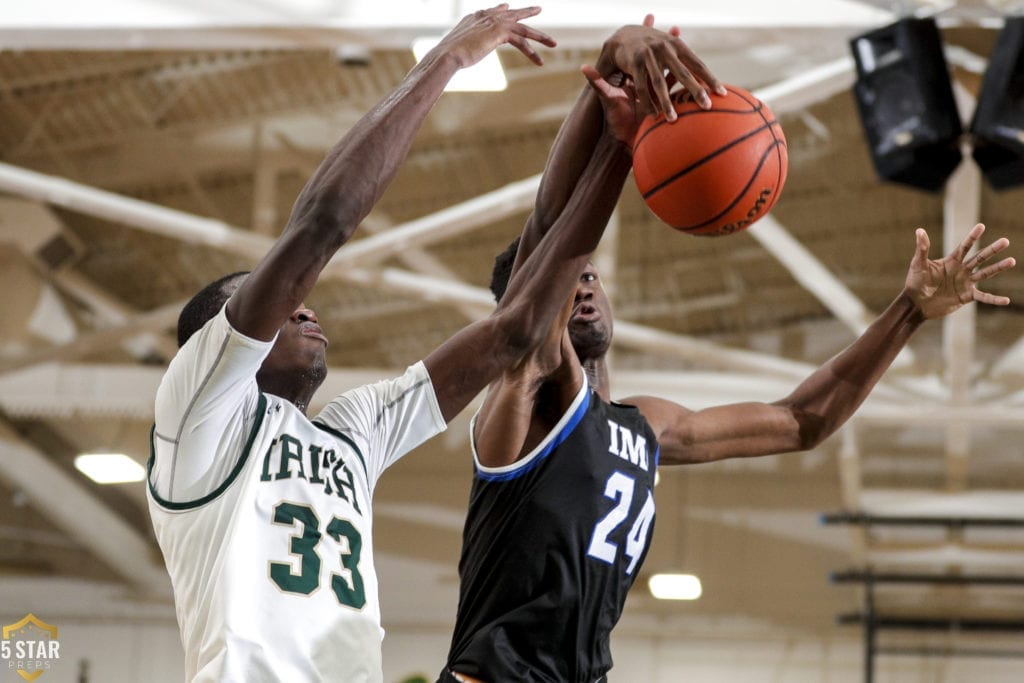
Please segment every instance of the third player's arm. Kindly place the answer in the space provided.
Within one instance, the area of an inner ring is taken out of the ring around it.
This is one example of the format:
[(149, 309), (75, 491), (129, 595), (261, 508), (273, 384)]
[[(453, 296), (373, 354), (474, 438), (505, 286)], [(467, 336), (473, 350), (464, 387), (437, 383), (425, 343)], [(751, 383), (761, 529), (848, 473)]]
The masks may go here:
[(688, 464), (732, 458), (757, 456), (811, 449), (832, 433), (853, 414), (924, 319), (920, 310), (904, 292), (879, 317), (856, 341), (809, 376), (787, 397), (773, 403), (748, 402), (714, 407), (698, 411), (690, 411), (669, 401), (652, 397), (635, 397), (623, 401), (638, 406), (658, 435), (662, 464)]
[(940, 260), (928, 260), (929, 240), (924, 230), (916, 231), (917, 246), (902, 292), (856, 341), (809, 376), (788, 397), (773, 403), (740, 403), (693, 412), (665, 400), (645, 396), (626, 400), (637, 405), (653, 425), (662, 448), (662, 463), (681, 464), (811, 449), (831, 434), (855, 412), (917, 328), (927, 319), (944, 317), (972, 301), (1006, 306), (1010, 299), (977, 290), (976, 284), (1016, 265), (1014, 259), (1007, 258), (985, 267), (984, 263), (1010, 245), (1006, 238), (997, 240), (972, 256), (968, 254), (985, 229), (977, 224), (950, 255)]

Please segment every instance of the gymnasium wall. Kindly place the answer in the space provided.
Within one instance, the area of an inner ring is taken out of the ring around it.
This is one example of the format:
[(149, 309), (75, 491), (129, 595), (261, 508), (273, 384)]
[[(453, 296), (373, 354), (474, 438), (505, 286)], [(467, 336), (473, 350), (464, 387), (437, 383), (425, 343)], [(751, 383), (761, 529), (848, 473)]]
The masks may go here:
[[(847, 638), (732, 638), (644, 639), (622, 635), (612, 643), (616, 665), (608, 680), (612, 683), (858, 683), (863, 681), (863, 646), (856, 631)], [(177, 629), (173, 623), (115, 623), (84, 621), (64, 621), (54, 624), (59, 627), (60, 660), (36, 680), (40, 683), (181, 683), (184, 679)], [(888, 656), (877, 659), (876, 683), (1014, 683), (1023, 679), (1020, 660)], [(384, 644), (385, 683), (400, 683), (420, 674), (432, 682), (443, 663), (450, 635), (439, 630), (390, 628)], [(12, 671), (0, 671), (0, 683), (12, 683), (23, 680)], [(0, 623), (10, 624), (25, 616), (0, 613)], [(79, 678), (85, 662), (87, 678)]]

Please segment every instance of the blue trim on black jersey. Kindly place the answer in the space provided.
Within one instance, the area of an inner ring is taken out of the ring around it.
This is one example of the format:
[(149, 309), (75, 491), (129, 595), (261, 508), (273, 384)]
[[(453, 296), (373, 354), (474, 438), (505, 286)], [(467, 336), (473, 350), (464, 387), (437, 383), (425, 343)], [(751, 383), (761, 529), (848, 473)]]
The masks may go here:
[(658, 470), (657, 469), (659, 465), (660, 453), (660, 445), (659, 443), (655, 451), (654, 458), (654, 470)]
[(542, 450), (533, 457), (522, 467), (507, 472), (493, 473), (483, 472), (476, 466), (476, 477), (486, 481), (507, 481), (518, 477), (532, 470), (545, 459), (548, 455), (571, 435), (575, 428), (583, 418), (589, 408), (591, 398), (591, 394), (588, 387), (588, 391), (567, 424), (563, 428)]

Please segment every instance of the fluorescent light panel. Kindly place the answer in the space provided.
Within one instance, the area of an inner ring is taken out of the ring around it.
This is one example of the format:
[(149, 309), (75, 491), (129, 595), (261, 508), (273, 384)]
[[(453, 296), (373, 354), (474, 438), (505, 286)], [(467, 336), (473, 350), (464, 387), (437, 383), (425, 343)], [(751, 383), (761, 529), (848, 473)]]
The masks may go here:
[(145, 469), (127, 455), (116, 453), (94, 453), (92, 454), (81, 454), (74, 459), (74, 466), (81, 472), (97, 483), (104, 484), (124, 483), (142, 481), (145, 477)]
[(654, 574), (649, 580), (649, 590), (655, 598), (663, 600), (696, 600), (702, 595), (702, 587), (698, 577), (690, 574), (666, 574)]
[[(496, 91), (504, 91), (507, 87), (507, 81), (499, 57), (495, 51), (491, 51), (483, 59), (473, 66), (458, 70), (446, 86), (445, 91), (475, 92)], [(422, 37), (414, 40), (412, 48), (417, 63), (432, 49), (440, 42), (441, 37)]]

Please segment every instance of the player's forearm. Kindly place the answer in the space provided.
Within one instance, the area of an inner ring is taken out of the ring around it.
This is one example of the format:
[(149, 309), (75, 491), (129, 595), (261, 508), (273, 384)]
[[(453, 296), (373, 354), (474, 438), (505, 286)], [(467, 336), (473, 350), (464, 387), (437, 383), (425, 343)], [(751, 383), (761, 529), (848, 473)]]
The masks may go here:
[(801, 448), (813, 447), (836, 430), (854, 413), (925, 319), (919, 307), (914, 304), (907, 292), (903, 291), (857, 340), (823, 366), (806, 380), (782, 403), (791, 407), (801, 426)]
[(229, 304), (229, 318), (239, 331), (259, 339), (270, 339), (284, 321), (301, 303), (312, 289), (320, 273), (335, 252), (348, 240), (382, 194), (395, 175), (423, 121), (457, 67), (457, 62), (449, 55), (439, 52), (431, 59), (425, 59), (413, 69), (402, 84), (361, 119), (328, 154), (296, 200), (287, 228), (271, 250), (242, 286), (241, 294)]
[(457, 414), (486, 386), (508, 369), (521, 362), (547, 339), (559, 313), (572, 293), (576, 280), (598, 241), (617, 200), (630, 167), (630, 156), (620, 143), (603, 135), (565, 211), (534, 253), (513, 277), (495, 312), (487, 318), (465, 328), (428, 356), (424, 361), (433, 382), (443, 416), (449, 420)]
[[(572, 109), (563, 123), (549, 154), (538, 192), (534, 212), (527, 226), (518, 250), (517, 261), (522, 264), (562, 213), (589, 161), (588, 152), (594, 148), (604, 128), (605, 123), (600, 100), (591, 86), (585, 85)], [(614, 60), (614, 50), (608, 41), (603, 47), (595, 67), (608, 80), (621, 79), (621, 72)]]
[(538, 190), (534, 211), (520, 244), (518, 260), (522, 264), (562, 213), (590, 159), (590, 154), (599, 139), (604, 124), (600, 101), (588, 84), (583, 89), (570, 113), (563, 123), (549, 154)]
[(358, 121), (353, 127), (327, 154), (296, 200), (288, 228), (314, 231), (328, 258), (348, 239), (383, 194), (397, 173), (418, 131), (448, 82), (459, 66), (456, 57), (446, 52), (435, 49), (414, 67), (399, 86)]
[[(556, 298), (547, 294), (553, 291), (562, 291), (568, 297), (582, 266), (597, 246), (619, 197), (630, 167), (631, 160), (627, 148), (606, 133), (600, 137), (588, 164), (567, 204), (551, 228), (544, 236), (533, 255), (523, 263), (521, 269), (513, 277), (506, 295), (519, 296), (525, 299), (532, 294), (542, 295), (546, 298)], [(564, 303), (564, 296), (553, 303), (556, 308)]]

